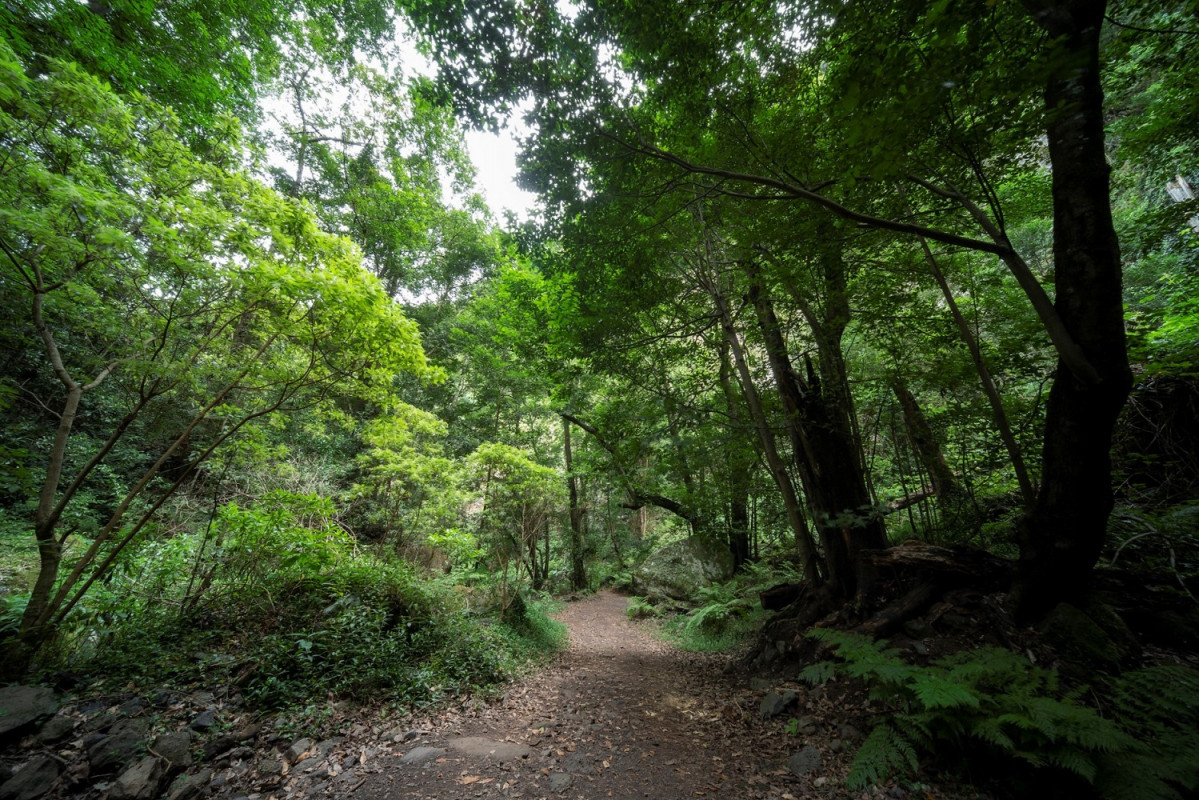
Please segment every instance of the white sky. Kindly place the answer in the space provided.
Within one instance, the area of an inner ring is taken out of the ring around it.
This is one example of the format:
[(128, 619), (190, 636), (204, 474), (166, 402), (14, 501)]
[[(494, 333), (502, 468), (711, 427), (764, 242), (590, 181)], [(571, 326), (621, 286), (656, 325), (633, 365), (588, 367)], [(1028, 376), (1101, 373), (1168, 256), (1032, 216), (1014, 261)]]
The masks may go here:
[(512, 211), (520, 220), (528, 220), (536, 202), (536, 195), (519, 188), (516, 184), (518, 169), (516, 159), (518, 149), (514, 129), (519, 127), (519, 120), (513, 120), (508, 127), (495, 134), (477, 131), (466, 131), (465, 140), (472, 161), (477, 170), (476, 185), (497, 219), (503, 219), (505, 210)]

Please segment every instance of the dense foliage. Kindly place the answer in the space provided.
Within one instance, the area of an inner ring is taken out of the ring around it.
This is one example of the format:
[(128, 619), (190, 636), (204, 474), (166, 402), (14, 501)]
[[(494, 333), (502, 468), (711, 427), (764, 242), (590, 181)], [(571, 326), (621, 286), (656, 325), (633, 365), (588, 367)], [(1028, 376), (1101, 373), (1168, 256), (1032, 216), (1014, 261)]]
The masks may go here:
[[(862, 621), (886, 602), (877, 553), (902, 540), (973, 546), (1016, 561), (1003, 595), (1022, 624), (1063, 605), (1115, 616), (1091, 591), (1105, 565), (1166, 575), (1153, 585), (1169, 616), (1128, 601), (1117, 610), (1156, 644), (1194, 646), (1192, 579), (1199, 570), (1199, 306), (1199, 157), (1195, 1), (992, 0), (696, 3), (233, 0), (204, 4), (41, 0), (0, 7), (0, 649), (5, 679), (63, 667), (143, 680), (232, 680), (262, 707), (301, 705), (314, 694), (423, 703), (499, 681), (561, 639), (541, 600), (550, 593), (645, 585), (642, 564), (660, 545), (691, 539), (728, 552), (736, 576), (681, 597), (638, 600), (632, 614), (671, 617), (666, 634), (687, 648), (723, 647), (763, 622), (753, 597), (784, 582), (803, 588), (790, 618)], [(880, 684), (902, 713), (866, 743), (855, 781), (914, 765), (918, 748), (981, 747), (1067, 769), (1120, 797), (1118, 759), (1140, 759), (1159, 796), (1195, 784), (1189, 761), (1173, 772), (1135, 743), (1147, 737), (1192, 746), (1151, 699), (1165, 673), (1137, 671), (1109, 679), (1091, 699), (1010, 653), (985, 650), (918, 667), (867, 641), (841, 639), (842, 672)], [(496, 127), (515, 108), (526, 114), (521, 179), (542, 201), (535, 219), (499, 225), (475, 189), (462, 124)], [(1144, 710), (1142, 731), (1114, 722), (1101, 703)]]

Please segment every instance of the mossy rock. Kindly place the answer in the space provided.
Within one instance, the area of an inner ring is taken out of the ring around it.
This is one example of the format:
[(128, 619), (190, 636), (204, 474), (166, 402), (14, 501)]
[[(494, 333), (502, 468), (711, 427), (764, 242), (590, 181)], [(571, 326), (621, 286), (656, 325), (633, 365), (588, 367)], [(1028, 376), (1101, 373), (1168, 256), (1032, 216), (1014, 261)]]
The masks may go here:
[(699, 587), (728, 579), (734, 572), (732, 555), (728, 549), (696, 537), (689, 537), (680, 541), (669, 544), (652, 553), (634, 573), (632, 582), (634, 592), (651, 598), (685, 600)]

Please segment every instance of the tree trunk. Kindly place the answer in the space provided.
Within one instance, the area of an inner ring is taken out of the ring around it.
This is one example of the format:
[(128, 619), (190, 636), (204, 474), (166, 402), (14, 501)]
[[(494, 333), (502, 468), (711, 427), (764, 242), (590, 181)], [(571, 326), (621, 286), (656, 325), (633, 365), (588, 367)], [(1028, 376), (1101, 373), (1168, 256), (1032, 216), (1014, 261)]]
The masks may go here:
[(945, 276), (925, 239), (918, 237), (926, 260), (932, 271), (961, 336), (970, 354), (984, 392), (992, 409), (992, 417), (1010, 458), (1025, 508), (1030, 508), (1035, 498), (1035, 489), (1023, 458), (1023, 454), (1012, 430), (999, 391), (983, 358), (977, 339), (961, 311)]
[[(730, 436), (726, 442), (726, 465), (729, 475), (729, 547), (734, 560), (734, 569), (738, 569), (750, 559), (749, 522), (749, 501), (752, 460), (744, 456), (745, 450), (737, 436)], [(733, 387), (731, 378), (732, 368), (729, 361), (727, 341), (721, 339), (719, 377), (733, 433), (740, 433), (744, 427), (739, 400)]]
[(571, 533), (570, 553), (571, 561), (571, 585), (576, 591), (586, 589), (587, 583), (584, 556), (584, 546), (581, 525), (582, 512), (578, 501), (577, 480), (572, 471), (571, 426), (569, 420), (563, 419), (565, 468), (567, 476), (569, 499), (569, 517)]
[(783, 460), (778, 453), (773, 434), (767, 421), (737, 332), (725, 297), (713, 286), (710, 290), (716, 304), (726, 340), (732, 353), (741, 382), (748, 408), (757, 428), (767, 464), (783, 499), (788, 521), (794, 533), (805, 579), (812, 586), (821, 583), (814, 543), (808, 530), (807, 522), (790, 476)]
[(1052, 176), (1054, 223), (1055, 309), (1099, 376), (1092, 381), (1069, 370), (1061, 360), (1048, 398), (1040, 490), (1021, 527), (1019, 570), (1012, 590), (1018, 615), (1026, 620), (1043, 614), (1060, 601), (1085, 595), (1103, 544), (1112, 500), (1110, 450), (1113, 430), (1132, 384), (1124, 331), (1120, 251), (1111, 216), (1109, 170), (1104, 151), (1103, 104), (1099, 60), (1099, 41), (1106, 3), (1095, 0), (1023, 1), (1035, 21), (1053, 37), (1045, 100), (1050, 119), (1047, 130)]
[(930, 488), (935, 496), (942, 501), (951, 501), (960, 496), (962, 492), (961, 486), (947, 464), (940, 445), (924, 413), (902, 378), (896, 377), (892, 382), (892, 388), (900, 405), (908, 438), (929, 477)]
[(809, 365), (809, 379), (805, 382), (793, 369), (782, 332), (757, 266), (747, 265), (746, 270), (750, 278), (750, 299), (756, 309), (770, 364), (780, 396), (796, 462), (804, 481), (824, 550), (832, 592), (843, 598), (852, 597), (866, 586), (859, 586), (859, 553), (864, 550), (883, 549), (886, 545), (885, 525), (873, 508), (861, 467), (862, 462), (843, 408), (830, 406), (830, 398), (823, 394), (823, 385)]

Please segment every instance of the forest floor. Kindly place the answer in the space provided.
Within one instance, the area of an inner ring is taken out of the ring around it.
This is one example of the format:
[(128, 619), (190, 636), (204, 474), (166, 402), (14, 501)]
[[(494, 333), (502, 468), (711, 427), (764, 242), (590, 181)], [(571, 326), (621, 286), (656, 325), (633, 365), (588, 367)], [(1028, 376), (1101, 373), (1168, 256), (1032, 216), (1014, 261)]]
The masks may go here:
[[(471, 797), (546, 800), (733, 798), (740, 800), (875, 800), (979, 800), (987, 795), (948, 776), (921, 774), (917, 781), (895, 781), (854, 791), (844, 785), (852, 756), (877, 719), (860, 686), (838, 679), (816, 688), (795, 679), (801, 664), (790, 664), (787, 674), (753, 675), (736, 655), (684, 653), (653, 634), (653, 622), (630, 622), (625, 596), (605, 592), (570, 603), (557, 616), (569, 628), (569, 647), (492, 699), (468, 697), (434, 711), (396, 713), (395, 705), (329, 702), (323, 724), (297, 713), (259, 718), (228, 690), (140, 693), (131, 685), (117, 695), (69, 697), (56, 715), (0, 757), (0, 796), (49, 800), (321, 800), (466, 800)], [(320, 741), (303, 734), (316, 730), (339, 733)]]
[[(351, 754), (349, 769), (330, 780), (324, 768), (308, 779), (301, 761), (274, 794), (278, 797), (352, 796), (358, 800), (477, 798), (595, 798), (675, 800), (698, 797), (787, 800), (802, 798), (979, 797), (978, 792), (960, 787), (890, 784), (852, 793), (843, 785), (851, 752), (862, 737), (861, 701), (776, 678), (749, 678), (729, 655), (683, 653), (650, 633), (646, 624), (628, 621), (624, 596), (603, 592), (568, 605), (557, 617), (569, 627), (570, 645), (553, 663), (512, 686), (496, 702), (439, 713), (436, 717), (410, 721), (390, 732), (339, 743), (338, 749)], [(781, 713), (764, 717), (762, 701), (781, 696), (791, 702)], [(791, 718), (796, 732), (785, 731)]]

